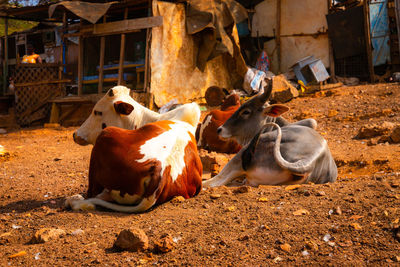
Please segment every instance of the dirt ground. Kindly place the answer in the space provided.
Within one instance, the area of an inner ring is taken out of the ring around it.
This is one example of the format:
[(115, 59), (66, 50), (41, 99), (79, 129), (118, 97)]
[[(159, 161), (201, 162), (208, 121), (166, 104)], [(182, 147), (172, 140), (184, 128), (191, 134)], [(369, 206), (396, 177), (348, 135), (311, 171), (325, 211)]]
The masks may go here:
[[(124, 214), (103, 210), (91, 212), (73, 212), (62, 207), (65, 197), (86, 191), (91, 146), (82, 147), (75, 144), (72, 139), (73, 128), (47, 129), (24, 129), (0, 135), (0, 143), (10, 152), (10, 156), (0, 157), (0, 266), (125, 266), (148, 265), (238, 266), (297, 265), (400, 265), (400, 232), (399, 228), (400, 210), (400, 144), (378, 143), (379, 137), (359, 140), (354, 138), (361, 127), (370, 124), (382, 125), (384, 121), (400, 124), (400, 84), (380, 84), (338, 88), (295, 99), (287, 104), (291, 109), (285, 117), (292, 120), (313, 116), (319, 123), (318, 130), (327, 140), (339, 168), (338, 181), (332, 184), (316, 185), (309, 184), (294, 188), (284, 186), (236, 187), (226, 187), (204, 190), (196, 197), (182, 202), (166, 203), (142, 214)], [(149, 236), (150, 248), (143, 252), (119, 251), (112, 246), (119, 232), (132, 227), (141, 228)], [(35, 232), (44, 228), (59, 228), (65, 231), (65, 235), (41, 244), (32, 244), (31, 240)], [(160, 253), (153, 249), (153, 244), (159, 240), (163, 234), (170, 234), (173, 239), (174, 248), (170, 252)], [(19, 252), (13, 259), (9, 257)]]

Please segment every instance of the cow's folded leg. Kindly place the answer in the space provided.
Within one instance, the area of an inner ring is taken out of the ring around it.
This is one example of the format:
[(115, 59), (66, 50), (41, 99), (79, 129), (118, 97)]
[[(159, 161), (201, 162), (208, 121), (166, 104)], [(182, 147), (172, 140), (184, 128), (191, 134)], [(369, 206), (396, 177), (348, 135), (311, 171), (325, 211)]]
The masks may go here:
[(245, 173), (242, 167), (242, 160), (241, 160), (243, 148), (239, 153), (234, 156), (224, 167), (219, 174), (210, 179), (203, 182), (203, 186), (206, 187), (214, 187), (228, 184), (230, 182), (236, 178), (244, 174)]
[(70, 208), (73, 210), (93, 210), (95, 209), (95, 205), (91, 203), (84, 199), (81, 195), (78, 194), (67, 198), (65, 202), (65, 207)]

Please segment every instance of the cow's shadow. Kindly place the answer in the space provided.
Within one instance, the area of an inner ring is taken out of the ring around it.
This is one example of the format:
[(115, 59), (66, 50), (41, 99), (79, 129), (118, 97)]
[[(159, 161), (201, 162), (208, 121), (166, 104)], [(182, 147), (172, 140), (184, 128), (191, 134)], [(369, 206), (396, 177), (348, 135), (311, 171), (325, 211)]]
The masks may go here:
[[(35, 210), (42, 208), (49, 209), (55, 209), (58, 211), (64, 211), (72, 213), (86, 213), (86, 211), (74, 211), (65, 207), (64, 202), (65, 204), (66, 197), (59, 197), (57, 198), (49, 198), (45, 200), (31, 200), (31, 199), (12, 202), (6, 205), (0, 207), (0, 214), (13, 213), (23, 213)], [(108, 216), (119, 217), (131, 216), (133, 214), (137, 214), (146, 213), (155, 209), (160, 205), (155, 205), (155, 206), (143, 212), (137, 213), (123, 213), (114, 211), (97, 205), (95, 211), (87, 211), (90, 213), (97, 213)]]
[(22, 213), (34, 210), (42, 207), (45, 206), (52, 209), (56, 209), (64, 206), (64, 204), (65, 198), (61, 197), (57, 198), (51, 198), (44, 200), (30, 200), (32, 199), (18, 201), (9, 203), (9, 204), (2, 206), (0, 206), (0, 214), (11, 213)]

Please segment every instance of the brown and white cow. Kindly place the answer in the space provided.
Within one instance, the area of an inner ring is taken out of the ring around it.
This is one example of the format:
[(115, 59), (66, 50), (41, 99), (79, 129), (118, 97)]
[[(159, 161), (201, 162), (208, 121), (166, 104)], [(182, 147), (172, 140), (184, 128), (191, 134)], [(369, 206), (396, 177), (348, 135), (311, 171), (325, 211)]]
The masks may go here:
[(146, 108), (135, 101), (130, 95), (130, 89), (124, 86), (115, 86), (107, 92), (107, 94), (96, 103), (91, 114), (81, 126), (73, 135), (74, 141), (78, 144), (83, 145), (94, 144), (98, 136), (103, 129), (109, 126), (113, 126), (131, 130), (139, 128), (150, 122), (165, 120), (180, 120), (189, 123), (196, 128), (200, 118), (200, 111), (199, 106), (195, 103), (190, 103), (182, 105), (171, 111), (161, 114), (158, 113)]
[(65, 204), (75, 210), (91, 210), (97, 205), (121, 212), (143, 212), (158, 204), (162, 204), (176, 196), (187, 198), (197, 195), (201, 189), (202, 183), (202, 165), (198, 153), (194, 134), (195, 128), (185, 122), (174, 120), (172, 121), (159, 121), (147, 124), (136, 130), (128, 130), (115, 127), (108, 127), (103, 130), (97, 139), (92, 151), (90, 163), (89, 176), (88, 199), (84, 199), (79, 195), (68, 198)]
[(196, 133), (196, 138), (198, 147), (217, 152), (224, 153), (236, 153), (242, 148), (235, 140), (231, 139), (223, 139), (218, 135), (217, 130), (240, 106), (240, 100), (238, 94), (232, 94), (227, 97), (221, 105), (220, 110), (214, 110), (207, 114), (202, 123), (198, 127)]

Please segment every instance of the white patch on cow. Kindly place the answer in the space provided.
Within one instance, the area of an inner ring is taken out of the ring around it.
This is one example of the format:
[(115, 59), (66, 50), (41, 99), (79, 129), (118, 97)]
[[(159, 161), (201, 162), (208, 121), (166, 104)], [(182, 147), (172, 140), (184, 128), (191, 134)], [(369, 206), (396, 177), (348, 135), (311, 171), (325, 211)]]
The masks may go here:
[(246, 179), (249, 185), (253, 186), (264, 185), (275, 185), (282, 184), (288, 181), (292, 178), (292, 174), (289, 171), (285, 170), (273, 170), (267, 167), (256, 167), (247, 171), (247, 177)]
[(167, 166), (171, 166), (170, 174), (173, 182), (176, 180), (186, 166), (184, 158), (185, 154), (185, 148), (191, 140), (191, 137), (189, 133), (194, 133), (194, 127), (187, 123), (178, 121), (173, 121), (174, 123), (169, 125), (171, 129), (147, 141), (141, 146), (139, 150), (144, 157), (136, 162), (143, 163), (149, 160), (155, 159), (161, 162), (161, 174), (162, 176)]
[(204, 121), (201, 125), (200, 127), (199, 134), (198, 146), (201, 147), (203, 146), (202, 142), (203, 137), (203, 133), (206, 127), (210, 124), (212, 117), (212, 115), (207, 115), (207, 116)]
[[(144, 107), (134, 100), (130, 95), (130, 89), (124, 86), (116, 86), (112, 88), (113, 92), (113, 96), (109, 96), (108, 93), (97, 102), (93, 110), (101, 112), (101, 116), (92, 113), (75, 133), (76, 136), (91, 144), (95, 144), (96, 139), (101, 132), (103, 122), (107, 126), (113, 126), (125, 129), (134, 129), (139, 128), (149, 123), (162, 120), (177, 120), (184, 121), (196, 127), (199, 121), (201, 112), (199, 106), (195, 103), (191, 103), (185, 104), (173, 110), (163, 114), (160, 114)], [(119, 101), (121, 101), (132, 105), (135, 109), (128, 115), (123, 115), (116, 112), (113, 104)]]
[(143, 198), (142, 197), (141, 195), (135, 195), (137, 194), (131, 195), (126, 193), (122, 196), (120, 195), (120, 191), (112, 190), (110, 191), (110, 195), (114, 201), (120, 204), (129, 205), (135, 204), (136, 203)]

